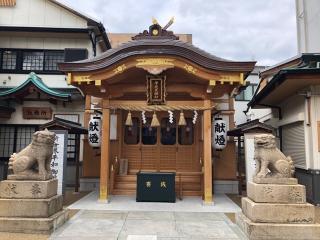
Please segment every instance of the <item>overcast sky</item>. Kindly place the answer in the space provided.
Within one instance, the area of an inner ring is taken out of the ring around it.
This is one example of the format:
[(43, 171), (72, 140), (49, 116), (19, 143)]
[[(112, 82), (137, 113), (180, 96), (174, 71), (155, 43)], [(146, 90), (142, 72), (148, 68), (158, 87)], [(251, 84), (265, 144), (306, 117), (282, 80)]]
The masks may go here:
[(67, 4), (77, 10), (79, 10), (103, 22), (107, 32), (125, 33), (123, 32), (136, 33), (148, 28), (151, 23), (152, 17), (155, 17), (163, 27), (173, 15), (175, 18), (175, 23), (168, 29), (178, 33), (191, 33), (193, 36), (193, 44), (217, 56), (234, 60), (257, 60), (259, 65), (272, 65), (291, 57), (297, 54), (297, 45), (295, 11), (295, 0), (88, 0), (58, 0)]

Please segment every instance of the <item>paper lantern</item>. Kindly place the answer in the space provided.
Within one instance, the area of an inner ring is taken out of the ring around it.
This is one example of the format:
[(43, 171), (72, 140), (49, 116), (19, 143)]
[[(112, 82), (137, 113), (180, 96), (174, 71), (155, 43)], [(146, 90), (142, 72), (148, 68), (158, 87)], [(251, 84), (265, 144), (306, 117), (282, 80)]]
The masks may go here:
[(227, 143), (227, 134), (226, 121), (222, 120), (222, 118), (215, 118), (213, 124), (213, 128), (214, 132), (213, 137), (213, 145), (215, 149), (220, 150), (224, 149), (226, 147)]
[(93, 147), (100, 147), (101, 145), (101, 117), (97, 116), (93, 116), (89, 122), (88, 131), (88, 137), (89, 145)]

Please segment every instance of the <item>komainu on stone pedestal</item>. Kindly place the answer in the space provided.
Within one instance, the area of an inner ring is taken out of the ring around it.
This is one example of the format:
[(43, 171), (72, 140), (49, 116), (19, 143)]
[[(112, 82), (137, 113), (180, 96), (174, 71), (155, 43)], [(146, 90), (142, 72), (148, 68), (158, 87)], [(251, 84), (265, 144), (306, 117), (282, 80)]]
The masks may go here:
[(265, 178), (269, 177), (276, 178), (291, 178), (294, 173), (294, 167), (293, 162), (290, 156), (286, 157), (276, 146), (276, 142), (274, 136), (270, 134), (262, 134), (254, 136), (254, 140), (255, 148), (255, 153), (254, 157), (256, 162), (256, 172), (255, 174), (257, 178)]
[(55, 138), (55, 133), (46, 130), (33, 133), (32, 143), (18, 153), (12, 155), (9, 161), (9, 171), (8, 180), (0, 181), (0, 232), (28, 233), (41, 234), (49, 234), (65, 222), (68, 218), (68, 211), (63, 209), (62, 200), (62, 196), (57, 194), (58, 180), (52, 178), (50, 165), (52, 157)]
[(280, 150), (276, 148), (274, 135), (262, 134), (254, 136), (255, 146), (255, 158), (257, 165), (257, 170), (253, 178), (253, 182), (248, 182), (247, 187), (247, 197), (242, 198), (242, 212), (236, 215), (236, 222), (250, 240), (267, 240), (285, 239), (290, 240), (307, 239), (312, 240), (320, 239), (320, 225), (317, 221), (314, 206), (306, 202), (306, 195), (305, 186), (298, 184), (297, 179), (293, 178), (294, 169), (293, 162), (290, 157), (286, 157)]
[(53, 151), (53, 146), (55, 139), (55, 133), (51, 132), (47, 130), (42, 131), (38, 131), (33, 134), (33, 138), (31, 143), (25, 148), (18, 153), (13, 153), (9, 160), (9, 172), (8, 179), (13, 180), (48, 180), (52, 178), (51, 169), (50, 165), (52, 157)]

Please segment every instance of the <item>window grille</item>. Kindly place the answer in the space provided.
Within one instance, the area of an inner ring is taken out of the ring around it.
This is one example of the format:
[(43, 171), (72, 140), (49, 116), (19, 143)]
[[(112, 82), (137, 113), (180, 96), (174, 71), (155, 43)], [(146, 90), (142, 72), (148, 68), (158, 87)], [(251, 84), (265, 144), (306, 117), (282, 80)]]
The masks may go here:
[(18, 52), (12, 51), (3, 51), (2, 54), (2, 69), (11, 70), (12, 70), (16, 69), (17, 53)]

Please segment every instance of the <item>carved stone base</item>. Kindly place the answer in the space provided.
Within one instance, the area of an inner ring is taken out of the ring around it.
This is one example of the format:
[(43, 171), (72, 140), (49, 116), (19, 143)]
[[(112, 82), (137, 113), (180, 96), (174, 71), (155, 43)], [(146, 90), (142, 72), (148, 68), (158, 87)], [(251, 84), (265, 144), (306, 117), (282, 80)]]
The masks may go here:
[(299, 223), (315, 223), (315, 215), (314, 206), (308, 203), (298, 204), (269, 203), (256, 203), (248, 198), (242, 198), (242, 208), (243, 214), (247, 217), (252, 221), (256, 223), (290, 223), (294, 224)]
[(0, 184), (0, 198), (5, 198), (9, 199), (12, 198), (19, 199), (17, 198), (30, 199), (34, 199), (49, 198), (55, 196), (57, 193), (57, 188), (58, 180), (56, 179), (50, 179), (52, 180), (44, 181), (27, 181), (13, 180), (9, 180), (1, 181)]
[(236, 221), (238, 225), (250, 240), (307, 240), (305, 239), (312, 240), (316, 240), (320, 239), (320, 224), (288, 224), (266, 223), (254, 223), (241, 212), (236, 214)]
[(63, 224), (68, 220), (68, 210), (63, 210), (47, 218), (24, 218), (0, 217), (0, 232), (20, 233), (33, 234), (46, 234), (46, 235), (50, 234)]
[(52, 197), (48, 199), (0, 199), (0, 217), (33, 217), (37, 218), (42, 217), (46, 218), (54, 214), (62, 209), (62, 196), (55, 195), (57, 196)]
[(298, 184), (298, 182), (296, 178), (274, 178), (270, 177), (262, 178), (254, 176), (253, 178), (253, 182), (259, 184), (283, 184), (287, 185)]
[[(267, 239), (273, 240), (288, 239), (293, 240), (298, 239), (303, 240), (308, 239), (312, 240), (316, 239), (320, 239), (320, 224), (316, 223), (316, 212), (314, 206), (305, 202), (305, 188), (302, 186), (294, 183), (297, 179), (281, 179), (281, 180), (273, 178), (258, 178), (264, 182), (259, 184), (250, 182), (248, 184), (248, 197), (242, 198), (242, 212), (236, 215), (236, 222), (244, 232), (250, 240)], [(274, 183), (274, 180), (278, 181), (278, 185)]]
[(257, 184), (252, 182), (248, 182), (247, 187), (247, 196), (255, 202), (263, 203), (306, 203), (306, 199), (305, 186), (297, 184), (295, 185), (290, 185), (268, 184)]

